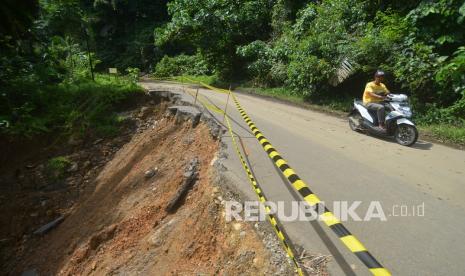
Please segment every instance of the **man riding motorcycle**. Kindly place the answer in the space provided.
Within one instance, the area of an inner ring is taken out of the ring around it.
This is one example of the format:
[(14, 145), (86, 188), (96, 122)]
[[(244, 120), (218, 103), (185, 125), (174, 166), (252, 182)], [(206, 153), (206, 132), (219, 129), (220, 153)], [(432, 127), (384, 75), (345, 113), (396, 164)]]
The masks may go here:
[(374, 77), (374, 81), (367, 83), (363, 95), (363, 103), (368, 109), (377, 111), (378, 123), (378, 127), (385, 130), (385, 106), (381, 103), (390, 92), (389, 91), (383, 82), (385, 73), (380, 70), (376, 70)]

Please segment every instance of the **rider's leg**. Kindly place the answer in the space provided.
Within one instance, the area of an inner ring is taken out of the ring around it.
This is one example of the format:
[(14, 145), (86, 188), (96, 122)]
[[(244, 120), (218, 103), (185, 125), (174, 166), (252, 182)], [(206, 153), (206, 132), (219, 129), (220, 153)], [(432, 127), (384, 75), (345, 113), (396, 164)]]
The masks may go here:
[(384, 105), (381, 105), (381, 106), (377, 111), (379, 126), (383, 128), (385, 128), (385, 109)]
[(377, 103), (369, 103), (367, 106), (367, 108), (374, 110), (376, 110), (378, 119), (378, 123), (380, 127), (384, 127), (385, 117), (385, 109), (384, 105)]

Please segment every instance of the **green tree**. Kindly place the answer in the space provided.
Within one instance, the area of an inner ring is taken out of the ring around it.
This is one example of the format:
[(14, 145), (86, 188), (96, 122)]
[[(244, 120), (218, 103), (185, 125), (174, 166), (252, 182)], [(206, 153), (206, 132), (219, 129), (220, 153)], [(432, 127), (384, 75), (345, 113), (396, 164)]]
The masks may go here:
[(201, 53), (223, 79), (232, 79), (241, 77), (244, 65), (244, 60), (236, 54), (237, 47), (251, 42), (257, 39), (268, 39), (270, 32), (270, 12), (271, 6), (270, 1), (261, 0), (255, 1), (250, 0), (238, 2), (231, 0), (220, 1), (214, 0), (197, 0), (193, 1), (181, 0), (176, 0), (168, 3), (168, 11), (172, 18), (166, 26), (157, 29), (155, 33), (156, 45), (161, 46), (170, 41), (183, 41), (188, 40), (194, 48), (198, 48)]
[(167, 0), (115, 0), (111, 1), (101, 0), (94, 0), (91, 5), (84, 5), (84, 9), (89, 19), (92, 31), (92, 35), (95, 42), (95, 48), (98, 58), (102, 60), (101, 69), (109, 67), (118, 67), (121, 71), (128, 67), (137, 67), (145, 70), (149, 70), (151, 65), (158, 61), (163, 57), (164, 53), (154, 46), (154, 37), (153, 32), (154, 28), (163, 25), (168, 19), (167, 8), (166, 6)]

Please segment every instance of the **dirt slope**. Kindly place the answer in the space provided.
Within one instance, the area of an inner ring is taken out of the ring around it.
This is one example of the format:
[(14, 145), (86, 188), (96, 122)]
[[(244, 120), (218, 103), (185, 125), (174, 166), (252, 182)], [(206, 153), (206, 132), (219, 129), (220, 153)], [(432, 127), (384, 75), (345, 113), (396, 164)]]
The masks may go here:
[[(63, 223), (43, 237), (33, 237), (17, 249), (15, 259), (9, 266), (11, 275), (17, 275), (25, 271), (35, 272), (41, 275), (94, 275), (131, 274), (157, 275), (226, 274), (230, 275), (279, 273), (283, 268), (282, 264), (277, 265), (270, 262), (270, 254), (251, 224), (224, 222), (222, 191), (212, 183), (215, 168), (211, 164), (218, 151), (219, 142), (213, 139), (207, 126), (202, 123), (193, 129), (191, 122), (176, 123), (173, 117), (161, 116), (153, 121), (143, 130), (137, 132), (128, 143), (118, 150), (112, 159), (102, 168), (89, 186), (96, 188), (80, 196), (75, 204), (69, 209), (64, 211), (66, 217)], [(175, 213), (167, 213), (164, 209), (183, 181), (185, 168), (194, 157), (200, 160), (198, 180)], [(146, 177), (146, 171), (156, 169), (157, 173), (151, 177)]]

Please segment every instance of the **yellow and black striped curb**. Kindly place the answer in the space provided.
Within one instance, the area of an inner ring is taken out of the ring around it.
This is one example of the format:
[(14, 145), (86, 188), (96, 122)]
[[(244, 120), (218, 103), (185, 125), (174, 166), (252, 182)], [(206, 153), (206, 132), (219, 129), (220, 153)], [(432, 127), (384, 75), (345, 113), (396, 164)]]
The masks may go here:
[(351, 234), (347, 228), (340, 222), (338, 218), (322, 204), (320, 199), (312, 192), (308, 186), (296, 173), (281, 156), (256, 126), (241, 106), (234, 94), (232, 94), (234, 101), (239, 112), (269, 157), (279, 169), (281, 172), (309, 205), (314, 207), (317, 212), (326, 225), (330, 227), (346, 247), (358, 257), (363, 262), (373, 275), (382, 276), (391, 275), (389, 271), (380, 264), (376, 259), (355, 236)]

